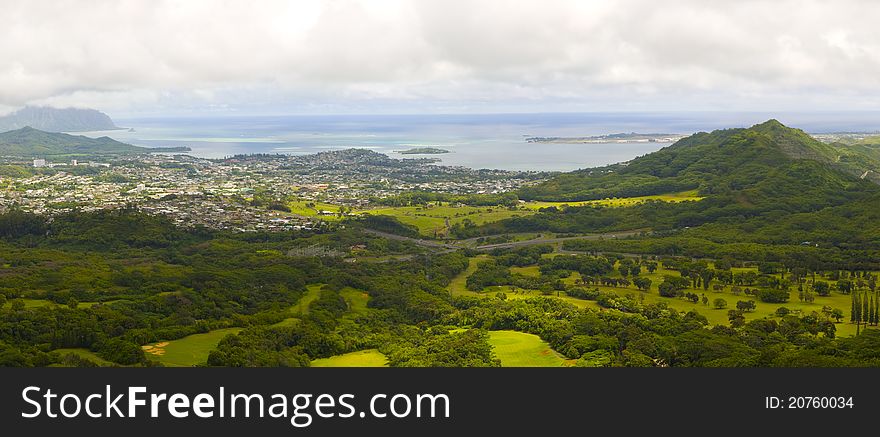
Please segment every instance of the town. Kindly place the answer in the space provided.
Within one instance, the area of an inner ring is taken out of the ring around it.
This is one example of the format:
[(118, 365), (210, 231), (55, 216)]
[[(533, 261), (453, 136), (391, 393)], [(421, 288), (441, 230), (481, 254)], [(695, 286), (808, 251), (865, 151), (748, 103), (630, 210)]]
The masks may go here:
[[(176, 154), (153, 154), (114, 157), (110, 162), (79, 161), (49, 162), (42, 158), (25, 161), (21, 158), (7, 158), (0, 166), (0, 212), (13, 208), (44, 215), (51, 215), (73, 211), (92, 211), (101, 209), (134, 208), (148, 213), (165, 215), (181, 226), (201, 226), (238, 231), (279, 231), (316, 228), (325, 225), (320, 216), (345, 214), (337, 208), (330, 210), (317, 208), (313, 205), (330, 204), (350, 210), (369, 208), (372, 200), (412, 191), (423, 191), (459, 194), (494, 194), (506, 192), (544, 180), (552, 174), (545, 173), (474, 169), (436, 165), (434, 159), (394, 159), (365, 149), (347, 149), (308, 155), (243, 155), (214, 160)], [(290, 201), (303, 202), (314, 209), (314, 214), (297, 214), (285, 205)]]

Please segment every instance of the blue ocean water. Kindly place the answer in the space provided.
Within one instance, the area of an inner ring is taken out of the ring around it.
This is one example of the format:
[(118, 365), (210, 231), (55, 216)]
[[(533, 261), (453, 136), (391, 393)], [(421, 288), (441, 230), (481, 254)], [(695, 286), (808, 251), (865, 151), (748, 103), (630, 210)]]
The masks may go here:
[(414, 156), (397, 154), (396, 151), (418, 146), (430, 146), (448, 149), (453, 153), (430, 156), (442, 159), (442, 164), (482, 168), (567, 171), (626, 161), (668, 145), (662, 143), (554, 144), (525, 142), (525, 138), (531, 136), (585, 136), (624, 132), (685, 134), (722, 128), (749, 126), (773, 118), (810, 132), (873, 131), (880, 129), (880, 116), (876, 113), (813, 113), (791, 114), (706, 112), (680, 113), (592, 113), (417, 115), (329, 115), (180, 117), (116, 119), (116, 123), (134, 131), (123, 130), (86, 133), (90, 136), (106, 135), (123, 142), (149, 147), (189, 146), (195, 156), (217, 158), (242, 153), (266, 153), (307, 154), (321, 151), (354, 147), (371, 149), (393, 157)]

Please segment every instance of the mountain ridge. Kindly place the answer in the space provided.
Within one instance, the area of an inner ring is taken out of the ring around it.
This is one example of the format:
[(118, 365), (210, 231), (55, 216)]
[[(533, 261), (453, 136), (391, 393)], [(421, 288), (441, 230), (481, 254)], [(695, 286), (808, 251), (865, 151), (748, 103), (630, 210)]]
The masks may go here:
[[(810, 165), (803, 162), (817, 163), (815, 171), (821, 171), (822, 166), (840, 175), (828, 178), (836, 179), (841, 188), (858, 179), (868, 171), (880, 171), (880, 162), (859, 154), (859, 159), (840, 160), (843, 153), (839, 148), (820, 142), (799, 129), (787, 127), (775, 119), (747, 128), (736, 128), (696, 133), (660, 150), (634, 159), (626, 163), (580, 170), (560, 175), (541, 184), (520, 189), (519, 196), (527, 200), (572, 201), (601, 199), (611, 197), (629, 197), (661, 194), (696, 189), (705, 194), (726, 190), (738, 190), (755, 185), (775, 174)], [(847, 153), (857, 154), (857, 149)]]
[(120, 142), (106, 136), (97, 138), (53, 132), (47, 132), (30, 127), (26, 127), (18, 129), (0, 133), (0, 155), (4, 156), (31, 157), (44, 157), (74, 155), (122, 155), (141, 154), (159, 151), (167, 152), (188, 151), (188, 147), (162, 148), (149, 148), (136, 146)]
[(29, 127), (48, 132), (75, 132), (109, 130), (119, 129), (108, 115), (100, 111), (93, 109), (43, 107), (27, 106), (4, 116), (0, 117), (0, 132), (16, 130), (25, 127)]

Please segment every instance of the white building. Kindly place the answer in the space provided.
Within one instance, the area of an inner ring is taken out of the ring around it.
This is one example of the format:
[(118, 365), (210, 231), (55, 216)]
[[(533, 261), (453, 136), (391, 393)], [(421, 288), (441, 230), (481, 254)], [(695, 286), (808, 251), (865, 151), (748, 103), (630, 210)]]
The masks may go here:
[(33, 162), (33, 166), (36, 168), (42, 167), (46, 167), (47, 165), (46, 160), (44, 159), (34, 159)]

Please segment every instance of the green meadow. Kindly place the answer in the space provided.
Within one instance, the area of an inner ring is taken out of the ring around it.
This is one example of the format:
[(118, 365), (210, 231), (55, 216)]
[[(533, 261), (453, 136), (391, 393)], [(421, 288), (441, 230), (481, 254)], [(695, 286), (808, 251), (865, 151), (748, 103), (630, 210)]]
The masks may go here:
[(216, 348), (221, 339), (228, 335), (240, 332), (242, 328), (225, 328), (210, 331), (205, 333), (191, 335), (175, 340), (151, 343), (142, 347), (148, 358), (156, 360), (170, 367), (188, 367), (206, 363), (209, 353)]
[[(658, 288), (665, 275), (679, 276), (678, 272), (666, 269), (660, 264), (655, 272), (650, 273), (645, 269), (639, 276), (653, 280), (650, 289), (646, 291), (640, 291), (634, 286), (620, 287), (584, 285), (588, 288), (593, 288), (614, 293), (622, 297), (629, 297), (645, 304), (662, 303), (678, 311), (686, 312), (693, 310), (705, 316), (711, 325), (729, 325), (728, 310), (736, 307), (737, 301), (755, 300), (756, 310), (744, 313), (746, 320), (764, 319), (780, 319), (776, 314), (777, 308), (784, 307), (796, 314), (807, 315), (813, 312), (821, 313), (824, 306), (841, 309), (846, 316), (841, 322), (835, 324), (838, 336), (847, 336), (856, 334), (856, 326), (848, 321), (851, 303), (850, 296), (834, 291), (828, 296), (815, 296), (814, 302), (803, 302), (799, 300), (797, 290), (790, 291), (790, 300), (785, 303), (763, 303), (755, 296), (735, 295), (728, 286), (716, 292), (711, 286), (709, 290), (690, 288), (684, 290), (701, 296), (705, 294), (709, 301), (708, 306), (700, 302), (696, 303), (680, 298), (660, 297)], [(488, 259), (488, 254), (470, 258), (468, 268), (452, 280), (447, 288), (452, 295), (467, 295), (494, 298), (501, 291), (507, 299), (523, 299), (533, 297), (545, 296), (563, 300), (580, 308), (601, 308), (595, 301), (579, 299), (567, 296), (564, 292), (554, 292), (546, 296), (537, 290), (530, 290), (512, 286), (490, 286), (478, 291), (466, 290), (466, 279), (476, 270), (479, 263)], [(537, 265), (522, 267), (510, 267), (512, 273), (528, 276), (541, 276)], [(579, 273), (574, 272), (562, 281), (568, 285), (574, 285), (580, 278)], [(727, 303), (727, 307), (723, 309), (716, 309), (711, 305), (716, 298), (724, 299)], [(734, 272), (753, 271), (758, 272), (756, 268), (737, 268)], [(616, 270), (607, 277), (619, 278), (620, 274)]]
[[(550, 207), (581, 206), (589, 205), (611, 207), (628, 207), (648, 201), (678, 202), (700, 200), (696, 190), (677, 193), (626, 198), (613, 198), (598, 200), (574, 202), (550, 202), (536, 201), (524, 202), (515, 207), (454, 205), (431, 203), (421, 206), (380, 207), (351, 211), (355, 214), (390, 215), (405, 224), (415, 226), (422, 235), (430, 237), (445, 237), (449, 226), (469, 220), (478, 225), (494, 222), (514, 217), (528, 216), (537, 213), (539, 209)], [(339, 220), (337, 215), (321, 215), (322, 211), (338, 214), (341, 206), (329, 203), (294, 200), (287, 202), (292, 214), (329, 220)]]
[(566, 360), (551, 348), (549, 344), (536, 335), (514, 331), (489, 331), (489, 344), (493, 346), (494, 353), (500, 360), (503, 367), (555, 367), (570, 366), (574, 360)]
[(687, 201), (698, 201), (702, 199), (695, 190), (666, 194), (621, 198), (610, 198), (606, 199), (574, 202), (555, 202), (535, 201), (527, 202), (522, 205), (526, 208), (537, 210), (543, 208), (551, 207), (580, 206), (584, 206), (588, 205), (610, 207), (627, 207), (637, 205), (649, 201), (660, 201), (673, 203)]
[(353, 352), (320, 359), (312, 360), (311, 367), (387, 367), (387, 357), (375, 349), (368, 349), (361, 351)]
[(118, 366), (118, 364), (112, 362), (107, 360), (99, 356), (95, 353), (85, 348), (60, 348), (53, 351), (58, 353), (62, 355), (73, 354), (77, 355), (82, 358), (86, 359), (95, 363), (101, 366)]

